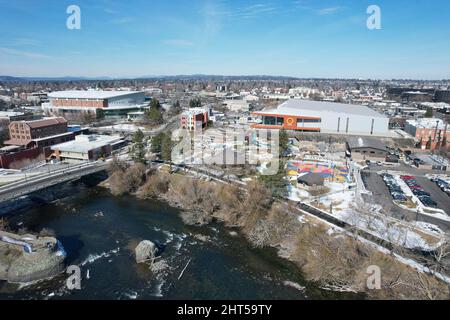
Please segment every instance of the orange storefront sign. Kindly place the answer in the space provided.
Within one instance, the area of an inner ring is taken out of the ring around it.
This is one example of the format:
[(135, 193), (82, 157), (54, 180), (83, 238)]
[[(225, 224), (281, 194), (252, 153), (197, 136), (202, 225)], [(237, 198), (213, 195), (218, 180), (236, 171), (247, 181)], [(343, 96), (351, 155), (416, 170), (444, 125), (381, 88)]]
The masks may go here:
[(295, 119), (291, 117), (285, 117), (285, 123), (287, 127), (296, 127), (296, 119)]

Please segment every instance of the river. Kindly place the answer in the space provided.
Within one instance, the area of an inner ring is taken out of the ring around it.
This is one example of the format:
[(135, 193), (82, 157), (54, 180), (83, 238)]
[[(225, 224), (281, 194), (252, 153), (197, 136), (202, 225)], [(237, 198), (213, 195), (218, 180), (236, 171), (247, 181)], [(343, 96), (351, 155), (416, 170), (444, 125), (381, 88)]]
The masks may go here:
[[(229, 230), (218, 224), (202, 227), (185, 226), (178, 214), (179, 210), (157, 201), (143, 201), (131, 196), (115, 198), (102, 188), (94, 187), (53, 203), (18, 212), (8, 218), (9, 226), (14, 229), (24, 228), (36, 233), (45, 228), (53, 230), (68, 252), (67, 265), (78, 265), (82, 272), (81, 290), (69, 290), (65, 283), (68, 275), (63, 274), (53, 279), (19, 286), (0, 281), (0, 299), (300, 299), (335, 299), (356, 298), (351, 294), (341, 293), (324, 290), (305, 280), (295, 265), (277, 256), (275, 249), (254, 249), (241, 236), (231, 235)], [(134, 247), (143, 239), (157, 240), (168, 245), (161, 257), (169, 267), (162, 271), (154, 273), (145, 265), (136, 265), (133, 255)], [(209, 237), (209, 241), (198, 240), (197, 234)], [(297, 288), (286, 285), (286, 281), (298, 284)], [(179, 278), (187, 264), (184, 274)]]

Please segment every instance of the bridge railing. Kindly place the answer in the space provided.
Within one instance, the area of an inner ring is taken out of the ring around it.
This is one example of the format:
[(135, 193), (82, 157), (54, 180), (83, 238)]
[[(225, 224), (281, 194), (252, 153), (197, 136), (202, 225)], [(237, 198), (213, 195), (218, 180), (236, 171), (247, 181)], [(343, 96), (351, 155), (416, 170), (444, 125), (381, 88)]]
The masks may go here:
[(44, 181), (50, 178), (54, 179), (60, 176), (69, 174), (69, 178), (71, 175), (71, 173), (78, 172), (81, 170), (86, 170), (90, 168), (103, 168), (107, 163), (93, 162), (88, 162), (90, 163), (85, 163), (73, 166), (65, 167), (48, 173), (44, 173), (41, 175), (31, 177), (26, 179), (27, 180), (22, 180), (7, 184), (7, 185), (0, 187), (0, 194), (4, 194), (16, 190), (20, 188), (26, 188), (27, 185), (34, 184), (38, 183), (40, 181)]

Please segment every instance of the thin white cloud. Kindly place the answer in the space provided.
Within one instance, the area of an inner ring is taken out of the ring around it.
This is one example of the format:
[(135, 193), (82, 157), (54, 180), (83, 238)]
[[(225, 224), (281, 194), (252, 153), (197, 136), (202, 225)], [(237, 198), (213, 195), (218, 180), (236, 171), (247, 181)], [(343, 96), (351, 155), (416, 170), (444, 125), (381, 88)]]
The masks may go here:
[(38, 46), (41, 44), (38, 40), (30, 38), (16, 38), (12, 43), (12, 45), (17, 46)]
[(0, 47), (0, 52), (1, 52), (8, 55), (25, 57), (28, 58), (51, 58), (50, 56), (38, 53), (13, 49), (10, 48)]
[(338, 6), (334, 6), (336, 7), (331, 7), (325, 8), (318, 10), (318, 13), (321, 15), (326, 15), (333, 14), (340, 10), (342, 8)]
[(220, 22), (220, 18), (253, 18), (258, 17), (264, 15), (276, 13), (280, 11), (280, 8), (268, 3), (258, 3), (251, 5), (243, 7), (238, 7), (230, 8), (226, 7), (224, 2), (220, 1), (215, 2), (207, 1), (202, 11), (202, 12), (207, 19), (213, 19)]
[(117, 14), (118, 12), (119, 11), (109, 8), (104, 8), (103, 11), (108, 14)]
[(136, 20), (132, 17), (124, 17), (120, 18), (111, 20), (111, 23), (114, 24), (126, 24), (134, 21)]
[(213, 36), (218, 32), (219, 32), (222, 26), (222, 17), (230, 14), (228, 11), (223, 10), (223, 5), (221, 1), (216, 2), (216, 1), (207, 0), (205, 3), (202, 11), (204, 20), (204, 30), (206, 39)]
[(273, 13), (277, 11), (277, 8), (271, 5), (263, 3), (258, 3), (260, 4), (256, 4), (242, 8), (238, 9), (237, 11), (234, 15), (248, 18), (255, 17), (264, 14)]
[(162, 43), (166, 45), (175, 46), (186, 47), (195, 45), (194, 44), (194, 43), (188, 40), (184, 39), (166, 39), (168, 40), (164, 40)]

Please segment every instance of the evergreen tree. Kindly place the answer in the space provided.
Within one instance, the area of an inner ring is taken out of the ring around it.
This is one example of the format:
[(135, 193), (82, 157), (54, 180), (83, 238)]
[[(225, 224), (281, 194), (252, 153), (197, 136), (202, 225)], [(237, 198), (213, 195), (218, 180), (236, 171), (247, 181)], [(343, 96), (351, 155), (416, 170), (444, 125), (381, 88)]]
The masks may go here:
[(289, 139), (287, 131), (285, 129), (281, 129), (279, 133), (279, 141), (280, 153), (283, 157), (289, 150)]
[(99, 108), (100, 109), (96, 109), (96, 119), (99, 120), (103, 120), (105, 117), (105, 113), (103, 109)]
[(162, 141), (164, 133), (160, 133), (158, 134), (152, 138), (151, 143), (151, 152), (154, 153), (158, 154), (161, 153), (162, 147)]
[(155, 98), (154, 97), (151, 101), (150, 106), (152, 108), (156, 108), (154, 109), (160, 110), (162, 108), (160, 104), (159, 100), (158, 100)]
[(200, 108), (202, 106), (201, 99), (199, 98), (194, 98), (190, 100), (189, 105), (190, 108)]
[(287, 197), (288, 193), (288, 182), (285, 178), (285, 162), (280, 160), (277, 174), (269, 175), (261, 175), (259, 179), (263, 182), (267, 189), (271, 192), (273, 197), (278, 198), (282, 198)]
[(144, 163), (145, 161), (145, 154), (144, 135), (143, 133), (139, 128), (138, 131), (134, 133), (132, 140), (133, 141), (133, 145), (131, 151), (131, 155), (132, 159), (136, 162)]
[(163, 117), (161, 112), (157, 107), (153, 106), (151, 106), (149, 110), (147, 110), (145, 114), (145, 118), (152, 124), (156, 125), (157, 124), (161, 124), (163, 121)]
[(171, 135), (169, 134), (165, 134), (164, 136), (163, 134), (161, 145), (161, 159), (165, 161), (171, 161), (171, 156), (173, 144), (171, 139)]
[(160, 159), (161, 159), (165, 161), (171, 161), (171, 156), (173, 144), (170, 133), (164, 133), (162, 132), (153, 137), (151, 143), (151, 150), (152, 152), (160, 155)]

